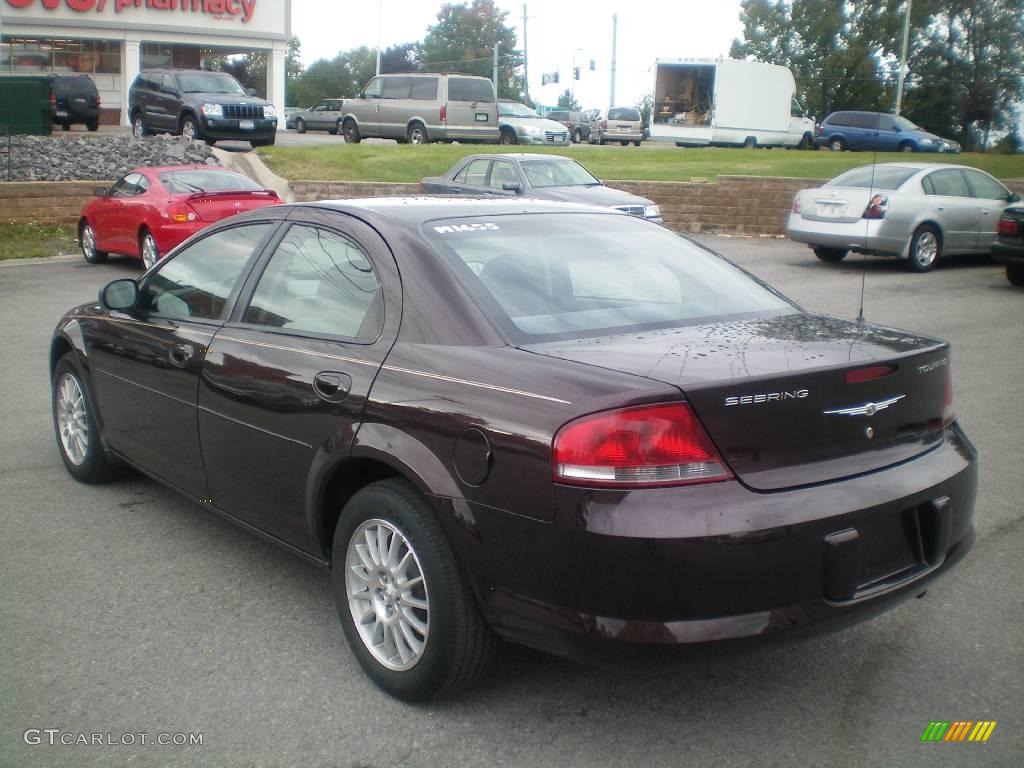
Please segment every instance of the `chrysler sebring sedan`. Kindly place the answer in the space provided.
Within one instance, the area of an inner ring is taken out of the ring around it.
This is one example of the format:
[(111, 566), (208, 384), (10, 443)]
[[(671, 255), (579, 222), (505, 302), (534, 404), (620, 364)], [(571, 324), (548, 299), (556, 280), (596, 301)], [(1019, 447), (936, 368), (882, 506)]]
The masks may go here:
[(716, 254), (658, 225), (608, 209), (520, 199), (383, 198), (271, 207), (227, 219), (199, 233), (136, 280), (119, 279), (59, 320), (50, 347), (53, 419), (62, 461), (75, 479), (95, 484), (130, 466), (329, 570), (347, 643), (367, 674), (386, 691), (407, 701), (452, 695), (482, 676), (495, 656), (497, 637), (574, 657), (622, 658), (828, 630), (868, 618), (925, 589), (972, 548), (977, 455), (953, 416), (949, 345), (909, 332), (811, 314)]
[(963, 166), (922, 163), (890, 163), (865, 166), (848, 171), (819, 188), (802, 190), (795, 195), (786, 226), (786, 234), (792, 240), (810, 245), (820, 260), (834, 263), (842, 261), (849, 251), (907, 259), (910, 270), (917, 272), (929, 271), (944, 257), (962, 254), (989, 254), (995, 241), (1000, 215), (1007, 204), (1021, 199), (987, 173)]

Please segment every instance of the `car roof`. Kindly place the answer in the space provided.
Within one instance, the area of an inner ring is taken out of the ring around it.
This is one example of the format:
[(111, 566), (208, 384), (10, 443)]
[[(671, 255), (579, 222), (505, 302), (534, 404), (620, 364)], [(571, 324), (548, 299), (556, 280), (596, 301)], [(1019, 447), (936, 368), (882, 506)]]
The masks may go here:
[[(908, 162), (875, 163), (875, 167), (906, 168), (916, 171), (940, 169), (962, 169), (981, 170), (964, 164), (948, 163)], [(870, 167), (871, 163), (848, 170)], [(844, 171), (835, 178), (844, 174), (849, 171)]]
[(238, 172), (220, 165), (190, 164), (183, 164), (181, 165), (147, 166), (138, 167), (129, 172), (142, 172), (146, 171), (155, 172), (179, 171), (194, 170), (205, 170), (209, 171), (238, 173)]
[(517, 160), (540, 158), (548, 159), (565, 160), (579, 162), (572, 158), (562, 155), (543, 153), (518, 152), (512, 153), (497, 152), (495, 153), (481, 153), (463, 156), (462, 160), (477, 159), (490, 159), (509, 158)]

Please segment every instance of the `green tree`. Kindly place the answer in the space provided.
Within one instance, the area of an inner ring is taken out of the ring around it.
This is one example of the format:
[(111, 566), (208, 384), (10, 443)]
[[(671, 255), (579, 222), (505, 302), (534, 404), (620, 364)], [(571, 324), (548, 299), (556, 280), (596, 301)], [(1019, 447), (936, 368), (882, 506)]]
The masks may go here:
[(566, 109), (575, 111), (579, 111), (581, 107), (578, 102), (574, 99), (573, 94), (571, 89), (567, 89), (558, 97), (557, 104), (558, 108)]
[(516, 49), (516, 36), (514, 30), (505, 24), (509, 11), (497, 9), (492, 0), (473, 0), (471, 4), (443, 4), (437, 16), (437, 23), (429, 27), (422, 44), (421, 59), (424, 69), (472, 74), (490, 78), (492, 73), (494, 46), (498, 45), (499, 61), (498, 96), (518, 99), (522, 91), (522, 81), (517, 71), (522, 62), (521, 52)]

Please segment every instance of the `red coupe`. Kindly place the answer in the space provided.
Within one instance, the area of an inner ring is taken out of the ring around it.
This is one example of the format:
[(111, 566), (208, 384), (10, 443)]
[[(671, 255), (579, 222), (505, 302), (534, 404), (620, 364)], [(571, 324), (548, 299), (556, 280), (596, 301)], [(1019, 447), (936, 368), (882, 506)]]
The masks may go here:
[(260, 186), (242, 174), (223, 168), (198, 165), (136, 168), (109, 187), (96, 189), (96, 196), (84, 204), (78, 226), (79, 243), (84, 257), (90, 263), (101, 263), (110, 252), (141, 259), (147, 269), (185, 239), (212, 223), (241, 212), (281, 203), (277, 194)]

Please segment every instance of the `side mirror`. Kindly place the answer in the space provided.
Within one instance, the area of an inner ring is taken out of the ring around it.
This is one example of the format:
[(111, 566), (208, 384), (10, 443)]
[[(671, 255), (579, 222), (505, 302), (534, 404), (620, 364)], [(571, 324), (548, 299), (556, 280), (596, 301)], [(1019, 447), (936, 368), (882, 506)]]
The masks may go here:
[(246, 91), (249, 96), (257, 96), (257, 91), (255, 88), (249, 87), (250, 88), (246, 88)]
[(105, 197), (109, 196), (110, 191), (108, 187), (97, 187), (94, 191), (94, 196), (99, 197)]
[(139, 289), (135, 279), (123, 278), (112, 281), (102, 288), (99, 294), (99, 300), (102, 307), (109, 310), (126, 310), (135, 306), (139, 297)]
[(519, 193), (522, 188), (520, 182), (506, 182), (502, 184), (502, 190), (507, 191)]
[(1022, 201), (1021, 195), (1017, 193), (1011, 192), (1007, 199), (1007, 203), (1016, 203)]

